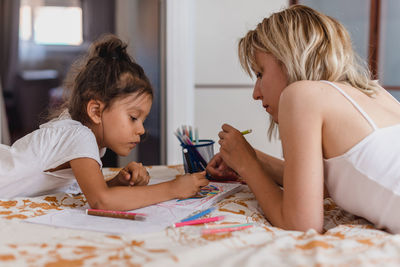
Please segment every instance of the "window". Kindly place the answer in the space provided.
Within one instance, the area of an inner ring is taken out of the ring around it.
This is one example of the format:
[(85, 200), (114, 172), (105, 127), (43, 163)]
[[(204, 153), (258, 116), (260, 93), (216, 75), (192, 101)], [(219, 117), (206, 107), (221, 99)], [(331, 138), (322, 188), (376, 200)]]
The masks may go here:
[(400, 40), (399, 36), (400, 22), (398, 15), (400, 8), (400, 4), (398, 0), (354, 0), (350, 1), (346, 0), (290, 0), (290, 4), (303, 4), (311, 7), (337, 19), (346, 26), (350, 33), (354, 44), (354, 48), (365, 61), (368, 62), (370, 69), (375, 78), (379, 80), (383, 87), (400, 99), (400, 80), (398, 72), (400, 65), (400, 58), (398, 51)]
[(82, 12), (81, 1), (75, 0), (61, 1), (63, 0), (21, 0), (20, 13), (20, 27), (19, 34), (21, 42), (26, 42), (39, 45), (59, 45), (78, 46), (83, 43), (83, 35)]

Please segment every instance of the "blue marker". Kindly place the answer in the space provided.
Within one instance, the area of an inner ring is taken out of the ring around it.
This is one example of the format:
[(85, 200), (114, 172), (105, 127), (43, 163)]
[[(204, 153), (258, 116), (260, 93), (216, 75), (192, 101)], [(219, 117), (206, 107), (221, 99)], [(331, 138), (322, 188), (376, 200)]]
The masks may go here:
[(199, 218), (210, 213), (215, 210), (215, 207), (210, 207), (212, 208), (209, 208), (194, 215), (180, 221), (182, 222), (194, 220)]

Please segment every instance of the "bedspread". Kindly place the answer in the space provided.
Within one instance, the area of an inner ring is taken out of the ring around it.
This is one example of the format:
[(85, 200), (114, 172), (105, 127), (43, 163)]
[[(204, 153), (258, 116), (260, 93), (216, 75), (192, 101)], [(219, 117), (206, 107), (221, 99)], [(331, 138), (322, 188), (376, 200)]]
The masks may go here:
[[(257, 226), (236, 232), (207, 235), (200, 234), (201, 225), (176, 228), (168, 228), (160, 232), (142, 235), (113, 235), (97, 232), (52, 227), (24, 222), (25, 219), (68, 208), (81, 207), (87, 203), (83, 195), (75, 196), (63, 193), (30, 198), (0, 199), (0, 266), (175, 266), (327, 266), (358, 266), (362, 265), (400, 266), (400, 235), (394, 235), (376, 229), (363, 219), (352, 215), (338, 208), (330, 198), (324, 199), (325, 216), (324, 221), (325, 234), (319, 234), (312, 230), (305, 232), (287, 231), (271, 226), (264, 217), (253, 195), (247, 186), (243, 185), (240, 191), (226, 198), (217, 204), (217, 208), (210, 216), (225, 215), (225, 222), (239, 223), (254, 222)], [(154, 166), (150, 175), (176, 175), (183, 172), (182, 166)], [(114, 169), (105, 169), (105, 175), (114, 175)]]

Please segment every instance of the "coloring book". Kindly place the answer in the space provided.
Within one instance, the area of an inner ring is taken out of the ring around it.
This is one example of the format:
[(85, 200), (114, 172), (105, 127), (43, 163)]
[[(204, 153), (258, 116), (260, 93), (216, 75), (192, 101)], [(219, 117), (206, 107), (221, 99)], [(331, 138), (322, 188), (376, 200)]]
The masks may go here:
[[(237, 183), (224, 183), (210, 182), (208, 186), (203, 187), (197, 195), (191, 198), (182, 200), (174, 199), (131, 211), (137, 213), (143, 213), (147, 214), (145, 221), (102, 217), (86, 215), (86, 211), (89, 207), (88, 205), (83, 207), (59, 211), (41, 216), (31, 218), (25, 221), (32, 223), (44, 224), (59, 227), (105, 232), (113, 234), (141, 234), (161, 231), (175, 223), (185, 218), (194, 213), (208, 208), (215, 204), (219, 201), (236, 192), (240, 189), (241, 185)], [(172, 175), (158, 174), (156, 167), (149, 169), (151, 177), (150, 184), (155, 184), (174, 179), (176, 174)], [(172, 174), (173, 169), (169, 170)]]

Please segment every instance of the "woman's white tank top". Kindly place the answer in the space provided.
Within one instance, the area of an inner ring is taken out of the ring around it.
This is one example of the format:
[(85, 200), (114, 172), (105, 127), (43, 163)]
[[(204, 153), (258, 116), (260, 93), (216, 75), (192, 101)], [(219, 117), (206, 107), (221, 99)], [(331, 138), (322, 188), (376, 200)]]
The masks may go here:
[(332, 158), (324, 160), (324, 171), (325, 183), (331, 197), (341, 208), (353, 214), (363, 217), (373, 223), (379, 228), (384, 228), (393, 233), (400, 233), (400, 124), (383, 128), (378, 128), (371, 118), (367, 114), (351, 97), (335, 84), (327, 81), (322, 81), (329, 84), (335, 88), (351, 102), (373, 128), (373, 132), (366, 137), (342, 155)]

